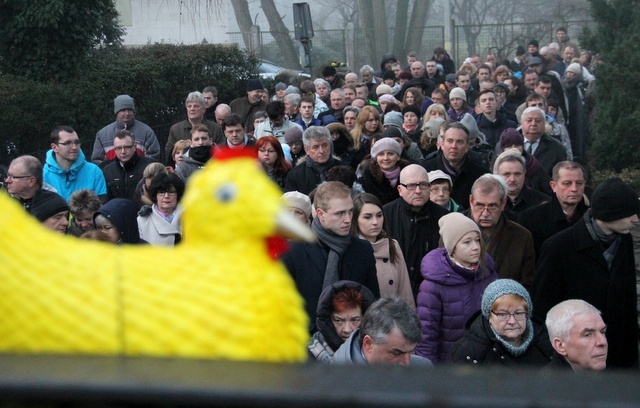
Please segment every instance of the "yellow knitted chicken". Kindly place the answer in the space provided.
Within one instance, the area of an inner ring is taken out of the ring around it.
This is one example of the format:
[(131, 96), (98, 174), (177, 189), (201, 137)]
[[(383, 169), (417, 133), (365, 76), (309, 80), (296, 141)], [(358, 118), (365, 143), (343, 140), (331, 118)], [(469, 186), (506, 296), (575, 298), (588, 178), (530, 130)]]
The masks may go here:
[(285, 268), (269, 254), (267, 241), (285, 225), (310, 239), (311, 231), (295, 221), (285, 210), (280, 200), (280, 191), (266, 176), (254, 158), (242, 153), (235, 155), (227, 151), (192, 176), (182, 202), (185, 209), (183, 217), (184, 239), (175, 249), (147, 246), (119, 246), (58, 235), (42, 227), (8, 196), (0, 193), (0, 351), (9, 352), (110, 354), (168, 356), (264, 361), (302, 361), (306, 358), (307, 320), (302, 300)]

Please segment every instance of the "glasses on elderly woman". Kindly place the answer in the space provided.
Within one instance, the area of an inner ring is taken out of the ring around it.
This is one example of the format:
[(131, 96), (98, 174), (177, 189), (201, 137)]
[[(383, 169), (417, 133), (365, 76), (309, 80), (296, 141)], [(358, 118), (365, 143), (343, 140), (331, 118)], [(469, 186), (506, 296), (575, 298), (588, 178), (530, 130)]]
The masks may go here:
[(499, 321), (508, 321), (512, 315), (514, 317), (516, 321), (522, 321), (526, 318), (527, 314), (528, 313), (523, 311), (513, 312), (515, 313), (498, 312), (498, 313), (491, 311), (492, 315), (493, 313)]

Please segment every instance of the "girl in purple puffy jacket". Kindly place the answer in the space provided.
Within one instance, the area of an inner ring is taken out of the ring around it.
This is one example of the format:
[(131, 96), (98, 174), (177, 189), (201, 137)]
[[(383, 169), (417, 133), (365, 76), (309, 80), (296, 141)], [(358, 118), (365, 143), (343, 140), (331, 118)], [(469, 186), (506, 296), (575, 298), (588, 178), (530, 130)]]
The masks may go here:
[(493, 260), (485, 253), (479, 228), (474, 221), (460, 213), (450, 213), (439, 219), (440, 235), (445, 247), (432, 250), (422, 259), (421, 272), (424, 278), (417, 297), (417, 311), (422, 324), (422, 339), (416, 348), (416, 354), (430, 359), (434, 364), (448, 360), (451, 346), (463, 336), (465, 322), (481, 308), (482, 296), (486, 287), (498, 278)]

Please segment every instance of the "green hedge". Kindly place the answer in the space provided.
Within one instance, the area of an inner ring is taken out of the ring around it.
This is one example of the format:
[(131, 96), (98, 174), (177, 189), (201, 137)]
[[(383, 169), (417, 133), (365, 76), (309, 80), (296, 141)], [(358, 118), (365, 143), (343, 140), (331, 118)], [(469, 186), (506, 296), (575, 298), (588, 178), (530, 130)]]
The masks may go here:
[(57, 125), (66, 124), (76, 129), (82, 141), (85, 154), (90, 155), (97, 130), (114, 120), (113, 99), (120, 94), (129, 94), (136, 100), (136, 117), (154, 128), (162, 144), (166, 137), (170, 125), (185, 118), (184, 100), (188, 93), (197, 90), (201, 91), (207, 85), (217, 86), (221, 100), (228, 101), (245, 94), (246, 80), (257, 75), (257, 60), (235, 46), (211, 45), (178, 46), (174, 45), (152, 45), (139, 48), (109, 50), (105, 49), (94, 52), (74, 78), (66, 82), (41, 83), (27, 78), (5, 75), (0, 78), (0, 148), (4, 148), (7, 141), (13, 141), (21, 153), (33, 154), (42, 159), (49, 147), (48, 140), (50, 131)]

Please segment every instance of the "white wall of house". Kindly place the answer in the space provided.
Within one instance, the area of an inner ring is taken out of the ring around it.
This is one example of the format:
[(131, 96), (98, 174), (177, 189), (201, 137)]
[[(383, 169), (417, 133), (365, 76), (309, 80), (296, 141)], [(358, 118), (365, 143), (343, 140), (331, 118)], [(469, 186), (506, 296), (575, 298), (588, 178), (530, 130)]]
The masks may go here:
[(183, 44), (195, 44), (202, 43), (204, 39), (209, 43), (228, 43), (229, 20), (230, 16), (228, 12), (231, 7), (228, 1), (218, 1), (214, 9), (207, 10), (205, 5), (206, 1), (172, 0), (115, 0), (116, 7), (120, 15), (121, 24), (126, 31), (123, 41), (125, 46), (134, 46), (158, 43)]

